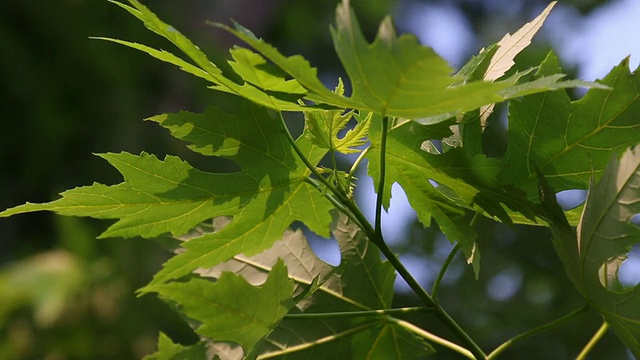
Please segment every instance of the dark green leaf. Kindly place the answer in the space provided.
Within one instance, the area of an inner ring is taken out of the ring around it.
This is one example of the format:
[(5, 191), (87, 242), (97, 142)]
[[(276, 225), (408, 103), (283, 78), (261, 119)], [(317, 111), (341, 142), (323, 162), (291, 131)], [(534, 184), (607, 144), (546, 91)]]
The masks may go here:
[(144, 360), (208, 360), (207, 351), (204, 343), (200, 343), (190, 346), (181, 346), (183, 345), (173, 343), (169, 337), (160, 331), (158, 342), (158, 348), (157, 352), (144, 358)]
[(600, 312), (624, 343), (629, 347), (636, 357), (640, 356), (640, 285), (633, 288), (624, 288), (618, 279), (618, 271), (632, 245), (640, 243), (640, 227), (631, 223), (631, 219), (640, 212), (640, 146), (626, 151), (619, 161), (616, 155), (610, 162), (597, 185), (592, 181), (583, 215), (577, 229), (577, 236), (568, 226), (566, 220), (558, 219), (551, 225), (554, 230), (554, 244), (563, 262), (572, 281), (593, 308)]
[[(334, 234), (339, 243), (342, 256), (341, 264), (335, 268), (316, 257), (300, 231), (290, 231), (270, 249), (253, 257), (238, 255), (232, 260), (214, 268), (203, 274), (218, 277), (224, 271), (233, 271), (248, 279), (251, 283), (262, 281), (278, 258), (282, 258), (289, 269), (289, 275), (297, 285), (297, 293), (307, 289), (315, 282), (317, 286), (297, 306), (292, 312), (305, 314), (383, 309), (390, 307), (393, 295), (394, 269), (386, 262), (382, 262), (378, 251), (357, 227), (341, 216), (337, 221)], [(315, 359), (342, 358), (372, 358), (397, 359), (416, 359), (433, 351), (430, 346), (402, 327), (376, 316), (370, 317), (295, 319), (284, 319), (262, 344), (259, 358)]]
[(255, 345), (271, 332), (294, 304), (292, 298), (294, 286), (287, 274), (287, 269), (282, 261), (278, 261), (273, 266), (264, 284), (260, 286), (252, 286), (241, 276), (225, 271), (216, 282), (203, 279), (192, 279), (187, 282), (176, 282), (147, 286), (146, 291), (156, 292), (163, 298), (176, 302), (184, 314), (202, 324), (195, 330), (200, 334), (221, 341), (230, 341), (240, 344), (247, 353), (251, 353)]

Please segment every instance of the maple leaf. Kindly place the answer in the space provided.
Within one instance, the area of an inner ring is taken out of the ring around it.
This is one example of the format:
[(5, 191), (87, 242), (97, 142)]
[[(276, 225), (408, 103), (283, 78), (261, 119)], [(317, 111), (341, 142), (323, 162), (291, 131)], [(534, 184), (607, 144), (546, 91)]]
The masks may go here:
[[(371, 113), (363, 119), (359, 116), (354, 116), (354, 111), (336, 110), (322, 110), (324, 111), (309, 112), (305, 113), (305, 125), (308, 135), (313, 143), (321, 147), (331, 151), (335, 151), (346, 154), (359, 152), (360, 150), (353, 148), (363, 145), (367, 142), (367, 135), (370, 123)], [(352, 118), (359, 119), (354, 127), (346, 132), (342, 138), (337, 135), (346, 128), (348, 123)], [(345, 93), (342, 81), (339, 78), (339, 83), (334, 92), (341, 96)]]
[[(537, 17), (512, 34), (507, 33), (497, 44), (498, 48), (492, 57), (483, 77), (486, 81), (493, 81), (501, 77), (515, 65), (514, 58), (531, 43), (531, 40), (542, 26), (547, 17), (557, 2), (554, 1), (549, 4)], [(481, 115), (481, 124), (483, 128), (486, 124), (486, 121), (492, 112), (495, 105), (491, 104), (482, 107), (480, 111)]]
[(572, 81), (559, 81), (564, 75), (556, 75), (526, 83), (520, 83), (523, 74), (519, 73), (505, 80), (493, 82), (481, 81), (462, 82), (460, 77), (452, 76), (452, 68), (430, 48), (421, 45), (415, 36), (407, 34), (397, 37), (390, 17), (383, 20), (373, 43), (369, 43), (363, 36), (348, 0), (344, 0), (336, 9), (336, 27), (331, 29), (336, 50), (353, 86), (352, 97), (341, 96), (327, 89), (317, 77), (317, 69), (312, 67), (307, 60), (298, 55), (289, 57), (282, 55), (279, 51), (237, 23), (233, 29), (222, 24), (213, 24), (232, 33), (255, 49), (294, 79), (308, 91), (305, 99), (342, 108), (351, 108), (393, 117), (416, 119), (440, 115), (443, 119), (467, 111), (476, 109), (483, 105), (494, 103), (530, 94), (568, 87), (583, 86), (592, 86), (592, 83)]
[(230, 62), (231, 66), (244, 80), (244, 84), (239, 84), (224, 74), (221, 69), (208, 59), (205, 53), (171, 25), (164, 22), (146, 7), (136, 0), (129, 0), (133, 7), (118, 2), (109, 0), (113, 3), (124, 9), (143, 22), (148, 29), (168, 40), (172, 43), (193, 61), (193, 64), (167, 51), (155, 49), (145, 45), (127, 41), (103, 37), (94, 37), (94, 39), (106, 40), (133, 48), (146, 53), (159, 60), (178, 66), (182, 70), (215, 84), (209, 88), (238, 95), (256, 103), (276, 110), (289, 111), (305, 111), (314, 109), (301, 105), (298, 101), (306, 91), (298, 85), (296, 81), (291, 79), (286, 79), (284, 74), (265, 62), (261, 56), (246, 49), (241, 50), (235, 49), (230, 50), (234, 62)]
[[(423, 143), (430, 139), (440, 139), (450, 133), (449, 124), (445, 122), (435, 125), (427, 126), (412, 122), (407, 122), (390, 130), (387, 137), (386, 168), (386, 177), (383, 204), (388, 207), (392, 184), (396, 182), (402, 187), (407, 196), (409, 202), (423, 225), (430, 226), (433, 218), (451, 242), (458, 242), (465, 254), (469, 263), (473, 264), (477, 274), (479, 267), (479, 252), (475, 244), (475, 234), (470, 227), (462, 218), (466, 213), (466, 208), (475, 211), (482, 211), (509, 224), (511, 219), (502, 204), (516, 212), (531, 220), (540, 215), (536, 205), (525, 199), (520, 192), (503, 187), (496, 180), (496, 176), (502, 169), (502, 164), (495, 159), (489, 159), (482, 155), (468, 156), (462, 148), (452, 149), (445, 153), (436, 155), (420, 150)], [(367, 156), (369, 160), (369, 174), (377, 184), (379, 180), (380, 132), (378, 124), (382, 119), (374, 117), (370, 132), (371, 148)]]
[[(231, 271), (246, 278), (248, 282), (255, 284), (263, 282), (277, 261), (281, 259), (287, 265), (289, 275), (296, 285), (295, 292), (302, 296), (292, 314), (336, 313), (350, 311), (363, 311), (390, 308), (393, 295), (394, 270), (389, 263), (381, 261), (379, 252), (357, 227), (344, 216), (340, 216), (336, 221), (333, 233), (339, 244), (342, 258), (339, 266), (334, 267), (319, 259), (313, 252), (301, 231), (287, 231), (281, 240), (276, 242), (273, 247), (255, 256), (236, 255), (233, 259), (210, 269), (201, 269), (200, 274), (217, 278), (226, 272)], [(322, 359), (337, 357), (412, 359), (434, 352), (429, 345), (395, 322), (388, 322), (385, 316), (367, 317), (284, 318), (274, 330), (267, 336), (254, 354), (261, 358)], [(237, 359), (232, 355), (227, 359)]]
[(287, 274), (287, 269), (282, 261), (278, 261), (273, 266), (264, 284), (257, 286), (250, 285), (243, 277), (226, 271), (214, 282), (200, 278), (191, 279), (187, 282), (174, 282), (147, 286), (146, 291), (156, 292), (163, 298), (177, 303), (185, 315), (202, 323), (196, 330), (199, 334), (222, 341), (232, 341), (241, 345), (246, 353), (251, 353), (257, 343), (261, 341), (275, 327), (294, 304), (292, 297), (294, 287)]
[(158, 340), (158, 351), (155, 353), (144, 357), (143, 360), (176, 360), (180, 359), (187, 360), (203, 360), (208, 359), (207, 350), (204, 343), (200, 343), (190, 346), (181, 346), (183, 345), (173, 343), (169, 337), (165, 333), (160, 332)]
[[(597, 178), (601, 174), (612, 153), (618, 153), (630, 146), (640, 143), (640, 124), (637, 120), (637, 114), (640, 110), (640, 72), (629, 72), (627, 58), (599, 82), (609, 87), (610, 90), (591, 89), (580, 100), (572, 101), (564, 91), (552, 92), (530, 96), (509, 103), (508, 149), (504, 159), (506, 166), (500, 177), (501, 181), (515, 185), (527, 192), (528, 197), (534, 198), (537, 192), (537, 177), (533, 167), (537, 166), (547, 179), (551, 187), (558, 191), (573, 189), (587, 189), (593, 169)], [(559, 71), (558, 59), (550, 52), (538, 71), (539, 77)]]
[(618, 280), (618, 271), (632, 246), (640, 242), (640, 227), (630, 222), (640, 211), (640, 147), (637, 146), (624, 152), (619, 160), (615, 155), (609, 163), (598, 183), (592, 178), (586, 204), (576, 234), (568, 223), (556, 201), (554, 191), (540, 174), (542, 200), (552, 214), (551, 228), (554, 233), (554, 246), (562, 261), (571, 280), (592, 307), (600, 313), (630, 350), (638, 357), (640, 352), (640, 285), (628, 289), (623, 287)]
[[(0, 217), (20, 213), (45, 210), (67, 215), (119, 220), (100, 236), (151, 237), (166, 233), (182, 235), (206, 220), (219, 216), (233, 216), (232, 224), (222, 231), (187, 242), (188, 250), (170, 260), (154, 279), (160, 282), (181, 276), (200, 266), (212, 266), (242, 252), (255, 254), (269, 247), (296, 220), (303, 222), (316, 233), (327, 236), (332, 206), (314, 186), (306, 182), (310, 172), (297, 156), (287, 140), (282, 123), (268, 110), (236, 97), (226, 102), (232, 114), (213, 107), (201, 114), (182, 112), (157, 116), (150, 119), (171, 130), (173, 135), (191, 143), (189, 148), (205, 155), (226, 157), (236, 162), (241, 168), (239, 172), (218, 174), (199, 171), (177, 157), (169, 156), (162, 160), (145, 153), (138, 156), (125, 153), (99, 155), (107, 160), (123, 174), (125, 182), (112, 186), (96, 184), (63, 192), (61, 199), (45, 204), (27, 204), (0, 212)], [(327, 151), (316, 147), (304, 136), (298, 138), (298, 146), (311, 162), (317, 163)], [(306, 212), (297, 212), (297, 208), (306, 208)]]

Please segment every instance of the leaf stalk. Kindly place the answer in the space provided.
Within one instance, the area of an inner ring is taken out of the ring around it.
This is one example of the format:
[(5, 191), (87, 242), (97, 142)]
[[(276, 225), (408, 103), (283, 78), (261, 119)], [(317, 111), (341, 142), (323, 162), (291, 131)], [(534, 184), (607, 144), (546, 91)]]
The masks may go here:
[(488, 355), (486, 359), (491, 360), (495, 359), (507, 349), (516, 343), (532, 336), (541, 332), (546, 331), (561, 325), (565, 323), (590, 309), (589, 305), (585, 305), (557, 319), (522, 333), (508, 340), (499, 346)]
[(576, 358), (576, 360), (582, 360), (586, 359), (587, 355), (592, 351), (595, 346), (604, 335), (607, 331), (610, 325), (605, 321), (594, 335), (590, 340), (585, 346)]
[(406, 307), (404, 308), (386, 309), (362, 311), (337, 312), (323, 313), (309, 313), (289, 314), (285, 315), (285, 319), (318, 319), (333, 318), (356, 317), (382, 316), (391, 315), (399, 315), (429, 312), (434, 309), (427, 307)]

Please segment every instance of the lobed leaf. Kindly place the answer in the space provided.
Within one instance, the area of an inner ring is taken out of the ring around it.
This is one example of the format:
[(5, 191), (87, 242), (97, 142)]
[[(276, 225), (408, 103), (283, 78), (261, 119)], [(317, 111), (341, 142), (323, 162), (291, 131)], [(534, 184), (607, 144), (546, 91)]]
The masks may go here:
[[(573, 102), (564, 91), (529, 96), (517, 101), (512, 101), (509, 106), (508, 150), (504, 158), (506, 168), (500, 175), (500, 179), (506, 183), (513, 184), (524, 190), (530, 198), (535, 196), (537, 187), (536, 175), (533, 166), (537, 166), (557, 192), (570, 189), (586, 189), (593, 169), (597, 178), (601, 175), (612, 153), (619, 153), (628, 147), (640, 143), (640, 124), (637, 120), (637, 115), (640, 110), (640, 72), (630, 73), (628, 67), (628, 59), (619, 64), (600, 82), (613, 89), (606, 91), (595, 89), (589, 90), (585, 96)], [(538, 77), (559, 71), (558, 59), (550, 53), (538, 71)]]
[[(385, 195), (384, 204), (388, 207), (391, 185), (396, 182), (403, 188), (412, 207), (416, 212), (421, 223), (429, 227), (433, 218), (451, 242), (458, 242), (470, 262), (478, 270), (479, 252), (475, 245), (475, 234), (462, 217), (466, 214), (466, 210), (481, 211), (506, 223), (511, 223), (511, 219), (504, 207), (519, 213), (530, 221), (541, 215), (535, 204), (531, 203), (516, 189), (510, 189), (497, 183), (496, 176), (502, 169), (502, 165), (496, 160), (480, 155), (469, 156), (462, 148), (451, 149), (445, 153), (436, 155), (420, 150), (422, 144), (429, 139), (440, 139), (449, 132), (448, 123), (441, 123), (435, 126), (425, 126), (412, 122), (408, 122), (389, 130), (387, 139)], [(371, 148), (367, 156), (369, 160), (369, 173), (377, 184), (379, 178), (380, 134), (379, 118), (375, 118), (370, 131)]]
[[(151, 237), (166, 233), (178, 236), (184, 234), (204, 221), (219, 216), (233, 216), (233, 223), (222, 231), (204, 236), (189, 242), (187, 251), (171, 259), (154, 278), (155, 283), (167, 281), (184, 275), (201, 266), (210, 267), (239, 253), (255, 254), (267, 248), (278, 239), (292, 222), (301, 221), (318, 234), (328, 236), (331, 203), (306, 180), (310, 172), (295, 153), (286, 138), (282, 125), (268, 110), (239, 99), (235, 105), (230, 102), (227, 106), (235, 108), (232, 115), (218, 109), (210, 109), (201, 114), (183, 112), (150, 118), (166, 127), (177, 137), (192, 143), (191, 148), (205, 155), (221, 156), (234, 160), (241, 168), (240, 172), (216, 174), (199, 171), (177, 157), (169, 156), (162, 160), (145, 153), (139, 156), (124, 153), (101, 155), (123, 174), (125, 182), (112, 186), (96, 184), (63, 192), (61, 199), (45, 204), (27, 204), (0, 212), (0, 217), (26, 212), (47, 210), (61, 214), (119, 220), (100, 236)], [(317, 163), (326, 151), (314, 146), (305, 136), (301, 136), (297, 144), (310, 161)], [(305, 207), (304, 213), (294, 210)]]
[[(252, 283), (263, 281), (278, 259), (282, 259), (289, 269), (289, 275), (297, 286), (296, 293), (303, 297), (292, 312), (306, 314), (384, 309), (390, 307), (393, 294), (394, 270), (388, 263), (381, 261), (379, 252), (355, 225), (341, 215), (332, 231), (340, 247), (342, 259), (339, 266), (334, 267), (317, 258), (300, 231), (289, 231), (267, 251), (251, 257), (237, 255), (231, 260), (212, 269), (200, 271), (206, 276), (218, 277), (226, 271), (232, 271), (246, 278)], [(395, 323), (385, 321), (385, 316), (375, 317), (356, 317), (301, 319), (285, 318), (273, 332), (268, 335), (254, 355), (262, 359), (273, 358), (302, 359), (350, 358), (376, 358), (415, 359), (430, 353), (434, 350), (426, 343)]]
[(96, 39), (106, 40), (124, 45), (146, 53), (157, 59), (177, 66), (187, 72), (213, 83), (212, 89), (230, 93), (237, 95), (264, 106), (281, 111), (305, 111), (314, 109), (299, 104), (299, 100), (306, 91), (293, 80), (286, 80), (283, 73), (274, 73), (273, 67), (268, 65), (261, 56), (246, 49), (242, 50), (232, 49), (231, 53), (235, 61), (231, 62), (232, 68), (245, 80), (244, 84), (238, 84), (224, 74), (221, 69), (208, 59), (205, 53), (171, 25), (165, 23), (146, 7), (136, 0), (129, 0), (133, 7), (119, 2), (109, 0), (113, 3), (126, 10), (143, 22), (148, 29), (170, 41), (196, 64), (194, 65), (164, 50), (158, 50), (148, 46), (126, 41), (108, 38), (96, 37)]
[[(532, 39), (541, 27), (554, 6), (557, 2), (551, 2), (536, 18), (519, 29), (512, 35), (508, 33), (497, 43), (498, 48), (489, 65), (484, 75), (484, 79), (488, 81), (492, 81), (501, 77), (515, 65), (514, 58), (523, 50), (530, 45)], [(494, 104), (481, 107), (481, 123), (484, 128), (489, 115), (493, 112)]]
[(591, 184), (583, 214), (577, 229), (577, 234), (572, 230), (557, 204), (551, 188), (547, 185), (546, 203), (555, 213), (551, 227), (554, 232), (554, 245), (565, 266), (571, 280), (593, 308), (600, 312), (620, 338), (636, 357), (640, 356), (640, 284), (628, 289), (623, 287), (618, 280), (618, 271), (632, 245), (640, 243), (640, 227), (631, 223), (632, 218), (640, 212), (640, 147), (637, 146), (624, 152), (620, 160), (615, 155), (609, 163), (597, 185), (592, 177)]
[[(371, 113), (367, 116), (363, 117), (356, 115), (351, 111), (347, 111), (343, 109), (337, 110), (325, 110), (305, 113), (305, 128), (309, 137), (313, 143), (324, 149), (335, 151), (346, 154), (359, 152), (355, 147), (364, 145), (367, 141), (367, 136), (370, 123)], [(338, 134), (347, 128), (348, 123), (352, 118), (356, 120), (356, 125), (350, 129), (340, 138)], [(344, 89), (341, 79), (334, 92), (339, 95), (343, 95)]]
[(229, 272), (224, 272), (215, 282), (198, 278), (192, 279), (187, 282), (174, 282), (148, 286), (146, 291), (157, 292), (160, 297), (177, 303), (185, 315), (202, 323), (196, 330), (199, 334), (222, 341), (230, 341), (240, 344), (246, 353), (251, 353), (258, 342), (273, 330), (294, 304), (292, 297), (293, 291), (293, 283), (289, 280), (286, 267), (282, 261), (278, 261), (274, 265), (264, 283), (260, 286), (252, 286), (242, 277)]
[(595, 86), (591, 83), (570, 81), (566, 82), (557, 81), (563, 76), (554, 76), (528, 83), (519, 83), (523, 74), (518, 74), (506, 80), (497, 82), (476, 81), (464, 82), (462, 78), (452, 75), (452, 68), (430, 48), (421, 46), (414, 35), (396, 36), (391, 20), (387, 18), (381, 24), (375, 42), (368, 43), (362, 33), (348, 0), (343, 0), (336, 10), (336, 26), (332, 31), (335, 48), (353, 86), (353, 95), (348, 98), (329, 91), (317, 77), (317, 70), (309, 65), (308, 61), (299, 56), (284, 57), (279, 51), (238, 24), (233, 29), (221, 24), (213, 25), (226, 29), (251, 46), (296, 80), (308, 91), (306, 98), (317, 103), (322, 103), (340, 108), (351, 108), (386, 116), (415, 119), (439, 116), (443, 120), (459, 113), (476, 109), (482, 106), (534, 93), (576, 86)]
[(165, 333), (160, 332), (158, 340), (158, 349), (156, 353), (147, 356), (142, 360), (205, 360), (209, 359), (206, 349), (203, 342), (190, 346), (181, 346), (183, 345), (173, 343), (169, 337)]

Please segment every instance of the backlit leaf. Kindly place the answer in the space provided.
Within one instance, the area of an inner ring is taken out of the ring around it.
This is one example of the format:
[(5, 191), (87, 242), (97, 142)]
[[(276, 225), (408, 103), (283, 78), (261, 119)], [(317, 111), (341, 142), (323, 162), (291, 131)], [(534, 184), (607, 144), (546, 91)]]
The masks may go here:
[[(601, 174), (613, 153), (619, 153), (627, 147), (640, 143), (640, 123), (637, 118), (640, 111), (640, 72), (629, 72), (627, 59), (620, 63), (600, 82), (612, 88), (611, 90), (590, 89), (581, 100), (572, 101), (564, 91), (553, 92), (526, 97), (518, 101), (512, 101), (509, 106), (510, 117), (508, 135), (509, 146), (505, 158), (507, 166), (500, 176), (501, 180), (522, 188), (531, 197), (535, 197), (537, 185), (536, 176), (533, 166), (538, 166), (556, 192), (572, 189), (587, 189), (593, 168), (597, 179)], [(559, 71), (557, 58), (551, 53), (540, 68), (538, 75), (542, 76)]]
[(420, 45), (416, 37), (408, 34), (397, 36), (390, 18), (385, 19), (380, 25), (377, 36), (372, 44), (364, 38), (348, 0), (344, 0), (338, 7), (336, 13), (336, 27), (332, 29), (333, 40), (339, 57), (348, 75), (353, 88), (352, 96), (348, 98), (329, 91), (317, 77), (317, 71), (301, 56), (284, 57), (279, 51), (237, 23), (234, 29), (215, 23), (240, 38), (295, 79), (308, 91), (307, 99), (341, 108), (352, 108), (387, 116), (416, 119), (440, 115), (442, 120), (459, 113), (476, 109), (483, 105), (494, 103), (530, 94), (568, 87), (594, 85), (590, 83), (572, 81), (560, 82), (562, 75), (552, 76), (527, 83), (519, 83), (523, 74), (517, 74), (508, 79), (496, 82), (474, 81), (464, 83), (462, 78), (452, 75), (453, 69), (430, 48)]
[[(523, 50), (530, 45), (532, 39), (541, 27), (554, 6), (557, 2), (551, 2), (543, 11), (541, 14), (512, 34), (507, 33), (497, 44), (498, 48), (485, 72), (484, 79), (488, 81), (493, 81), (501, 77), (510, 69), (515, 65), (514, 58)], [(482, 126), (484, 127), (487, 119), (494, 109), (494, 103), (483, 107), (480, 109)]]
[(231, 54), (235, 61), (231, 63), (233, 69), (245, 80), (245, 84), (239, 84), (223, 74), (222, 70), (207, 58), (206, 54), (176, 29), (172, 26), (164, 22), (146, 7), (136, 0), (128, 0), (134, 7), (115, 1), (110, 1), (126, 10), (143, 22), (148, 29), (168, 40), (189, 57), (194, 65), (164, 50), (158, 50), (148, 46), (126, 41), (101, 37), (95, 38), (121, 44), (144, 52), (162, 61), (170, 63), (179, 67), (183, 70), (213, 83), (212, 89), (227, 92), (241, 96), (249, 100), (273, 109), (285, 111), (303, 111), (314, 109), (299, 105), (298, 101), (305, 92), (294, 80), (288, 80), (284, 78), (284, 74), (275, 74), (261, 56), (245, 49), (241, 50), (232, 49)]
[(640, 356), (640, 285), (627, 289), (618, 281), (618, 270), (633, 245), (640, 243), (640, 227), (631, 223), (631, 219), (640, 212), (640, 146), (626, 151), (618, 161), (617, 155), (611, 160), (597, 185), (592, 181), (584, 211), (576, 233), (570, 230), (567, 221), (560, 218), (551, 225), (554, 230), (554, 245), (563, 262), (572, 281), (593, 308), (599, 311), (620, 338), (636, 357)]
[[(305, 181), (309, 172), (286, 139), (281, 123), (267, 110), (237, 98), (236, 102), (231, 101), (226, 105), (233, 109), (233, 115), (218, 109), (210, 109), (201, 114), (183, 112), (150, 118), (171, 130), (174, 136), (192, 143), (190, 148), (205, 155), (222, 156), (235, 161), (241, 168), (239, 172), (219, 174), (199, 171), (177, 157), (169, 156), (162, 160), (145, 153), (139, 156), (124, 153), (101, 155), (123, 174), (125, 182), (112, 186), (97, 184), (66, 191), (61, 199), (45, 204), (27, 204), (1, 212), (0, 216), (41, 210), (54, 211), (62, 215), (85, 216), (106, 219), (120, 219), (101, 236), (153, 237), (167, 232), (177, 236), (184, 234), (204, 221), (219, 216), (233, 216), (233, 222), (221, 231), (203, 236), (186, 243), (189, 250), (171, 259), (155, 277), (155, 282), (161, 282), (184, 275), (201, 266), (210, 267), (239, 253), (255, 254), (267, 248), (278, 239), (292, 222), (301, 221), (318, 234), (327, 236), (332, 206), (313, 186)], [(314, 147), (303, 134), (297, 144), (310, 161), (317, 163), (326, 151)]]

